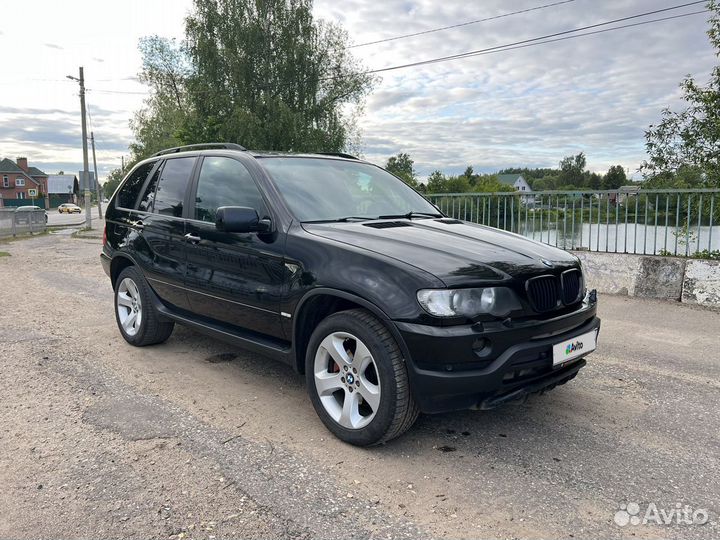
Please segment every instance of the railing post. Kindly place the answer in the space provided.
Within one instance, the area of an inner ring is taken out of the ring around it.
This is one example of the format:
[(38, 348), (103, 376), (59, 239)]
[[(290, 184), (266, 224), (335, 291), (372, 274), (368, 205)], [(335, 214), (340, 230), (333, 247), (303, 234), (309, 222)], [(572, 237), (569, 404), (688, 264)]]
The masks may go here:
[(589, 239), (588, 247), (589, 251), (592, 251), (592, 221), (593, 223), (592, 216), (592, 195), (591, 193), (589, 200), (589, 228), (588, 241)]
[(677, 199), (676, 213), (675, 230), (675, 243), (674, 254), (678, 256), (678, 242), (679, 230), (680, 216), (681, 196), (682, 195), (678, 194)]
[(658, 216), (659, 194), (656, 194), (655, 207), (655, 213), (654, 228), (653, 235), (654, 239), (653, 248), (653, 255), (657, 255), (657, 234)]
[(701, 193), (699, 197), (698, 208), (698, 218), (697, 233), (696, 248), (696, 252), (700, 251), (701, 226), (703, 204), (703, 196)]
[(645, 196), (645, 203), (644, 220), (643, 243), (643, 252), (644, 256), (646, 254), (647, 240), (647, 225), (648, 203), (648, 199), (646, 194)]
[(710, 209), (709, 225), (708, 244), (708, 252), (712, 251), (712, 232), (713, 228), (714, 210), (714, 202), (715, 196), (714, 192), (711, 196)]
[(600, 250), (600, 241), (601, 221), (601, 210), (602, 206), (601, 204), (602, 198), (602, 194), (598, 193), (598, 211), (597, 232), (596, 251), (599, 252)]
[(606, 239), (605, 246), (605, 253), (609, 252), (609, 226), (610, 204), (610, 199), (609, 194), (606, 194), (606, 231), (605, 235)]
[(666, 194), (665, 200), (666, 198), (665, 217), (665, 230), (664, 245), (663, 249), (666, 253), (667, 251), (668, 230), (669, 210), (669, 204), (670, 196)]
[(633, 249), (633, 253), (637, 253), (637, 230), (638, 222), (639, 200), (639, 194), (635, 194), (635, 205), (634, 228)]
[(573, 195), (572, 204), (572, 222), (571, 243), (572, 249), (576, 248), (575, 247), (575, 240), (574, 236), (575, 230), (575, 223), (576, 203), (575, 198)]
[(691, 211), (691, 206), (692, 196), (688, 194), (687, 203), (688, 208), (687, 211), (686, 236), (686, 241), (685, 256), (688, 257), (689, 255), (690, 233)]
[(624, 253), (628, 253), (627, 241), (628, 233), (627, 228), (628, 230), (628, 223), (629, 203), (629, 199), (627, 195), (626, 197), (625, 210), (625, 215), (624, 238)]

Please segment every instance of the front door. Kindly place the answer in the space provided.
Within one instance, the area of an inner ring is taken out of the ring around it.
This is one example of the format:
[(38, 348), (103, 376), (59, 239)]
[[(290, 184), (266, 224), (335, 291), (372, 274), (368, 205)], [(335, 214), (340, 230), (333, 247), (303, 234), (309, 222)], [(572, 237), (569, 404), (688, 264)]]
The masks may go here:
[(259, 235), (255, 233), (225, 233), (215, 228), (215, 211), (222, 206), (241, 206), (254, 208), (261, 218), (270, 216), (265, 202), (249, 170), (237, 159), (220, 156), (208, 156), (203, 159), (198, 177), (192, 213), (186, 224), (187, 245), (187, 265), (186, 282), (191, 310), (208, 318), (273, 337), (283, 338), (279, 310), (284, 274), (282, 246), (277, 234)]

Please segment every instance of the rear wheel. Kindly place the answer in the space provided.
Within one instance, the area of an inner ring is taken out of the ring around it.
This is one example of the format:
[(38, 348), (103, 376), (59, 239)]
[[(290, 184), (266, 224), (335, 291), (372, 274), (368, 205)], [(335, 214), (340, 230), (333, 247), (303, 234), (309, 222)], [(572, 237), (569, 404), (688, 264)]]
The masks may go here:
[(124, 269), (117, 278), (115, 290), (115, 313), (118, 327), (124, 339), (129, 343), (135, 346), (143, 346), (161, 343), (168, 339), (174, 329), (174, 322), (163, 320), (152, 304), (149, 287), (141, 273), (136, 267), (131, 266)]
[(412, 426), (418, 414), (418, 409), (410, 393), (407, 371), (400, 350), (392, 336), (381, 322), (365, 310), (351, 310), (333, 314), (321, 322), (311, 336), (306, 356), (306, 374), (308, 389), (314, 408), (327, 428), (343, 441), (360, 446), (380, 444), (400, 435)]

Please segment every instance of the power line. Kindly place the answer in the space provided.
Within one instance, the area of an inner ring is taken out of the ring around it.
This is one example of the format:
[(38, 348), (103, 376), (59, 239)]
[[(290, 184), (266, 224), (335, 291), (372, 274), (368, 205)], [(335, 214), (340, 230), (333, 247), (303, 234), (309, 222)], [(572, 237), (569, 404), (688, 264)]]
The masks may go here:
[(568, 40), (586, 36), (594, 35), (622, 29), (640, 26), (652, 23), (665, 21), (682, 18), (694, 15), (710, 12), (712, 10), (703, 10), (660, 18), (647, 21), (643, 21), (606, 29), (596, 30), (575, 35), (567, 36), (514, 46), (507, 46), (501, 49), (485, 51), (463, 57), (464, 58), (499, 53), (511, 50), (526, 48), (545, 44)]
[(423, 35), (471, 25), (512, 16), (540, 10), (573, 2), (576, 0), (563, 0), (531, 8), (516, 11), (479, 19), (451, 25), (391, 37), (353, 45), (346, 47), (349, 49), (362, 47), (382, 43)]
[[(373, 74), (442, 62), (485, 54), (495, 51), (516, 48), (521, 45), (527, 44), (587, 30), (665, 12), (699, 4), (704, 4), (705, 0), (696, 1), (661, 9), (625, 17), (613, 20), (577, 28), (501, 45), (431, 59), (366, 71), (365, 74)], [(641, 24), (648, 24), (665, 20), (669, 20), (669, 18), (663, 18), (654, 20), (646, 21)], [(692, 15), (706, 11), (702, 11), (676, 16), (674, 18)], [(623, 27), (607, 29), (610, 30), (619, 29)]]
[(110, 94), (115, 94), (138, 95), (147, 95), (149, 92), (126, 91), (115, 90), (97, 89), (92, 89), (88, 88), (87, 90), (97, 93)]
[[(373, 74), (415, 67), (465, 58), (490, 54), (551, 43), (618, 30), (682, 18), (708, 12), (709, 10), (702, 10), (623, 25), (605, 29), (586, 32), (582, 31), (657, 14), (705, 3), (705, 0), (700, 0), (660, 9), (581, 27), (500, 45), (447, 56), (365, 71), (361, 74)], [(138, 92), (113, 90), (93, 89), (95, 93), (141, 95), (147, 96), (150, 92)], [(327, 77), (322, 80), (331, 80), (337, 77)]]
[[(627, 24), (609, 28), (585, 32), (581, 31), (623, 21), (630, 20), (656, 13), (665, 12), (683, 7), (704, 3), (704, 0), (696, 2), (623, 18), (538, 37), (454, 55), (394, 66), (365, 71), (361, 74), (372, 74), (426, 65), (459, 59), (498, 53), (552, 43), (634, 27), (687, 17), (709, 12), (707, 9)], [(125, 94), (129, 93), (148, 96), (149, 92), (129, 92), (105, 90), (94, 90), (99, 93), (113, 94), (118, 93)], [(337, 77), (326, 77), (321, 80), (331, 80)], [(209, 89), (206, 93), (212, 93)]]

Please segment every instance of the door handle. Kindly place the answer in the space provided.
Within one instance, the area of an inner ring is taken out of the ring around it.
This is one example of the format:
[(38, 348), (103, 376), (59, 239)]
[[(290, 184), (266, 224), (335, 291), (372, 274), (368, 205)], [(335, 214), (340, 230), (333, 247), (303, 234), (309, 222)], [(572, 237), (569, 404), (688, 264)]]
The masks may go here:
[(184, 235), (184, 238), (190, 242), (194, 244), (198, 244), (202, 239), (198, 236), (193, 235), (190, 233)]

